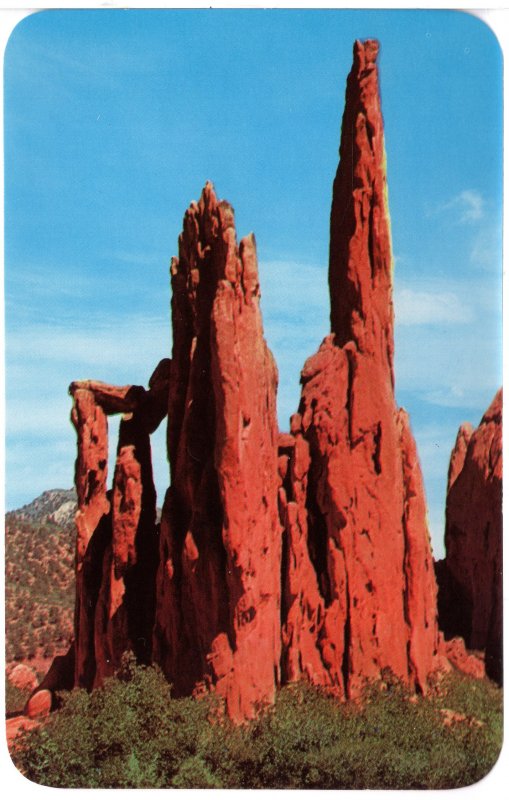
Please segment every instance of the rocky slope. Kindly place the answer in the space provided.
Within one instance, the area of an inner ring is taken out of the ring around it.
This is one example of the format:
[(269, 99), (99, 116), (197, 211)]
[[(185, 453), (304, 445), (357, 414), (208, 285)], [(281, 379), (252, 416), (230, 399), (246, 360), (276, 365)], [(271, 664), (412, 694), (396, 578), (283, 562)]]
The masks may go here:
[(469, 423), (461, 426), (451, 455), (446, 506), (445, 560), (436, 566), (440, 585), (440, 623), (447, 638), (460, 635), (471, 649), (486, 651), (486, 673), (497, 682), (502, 683), (502, 390), (499, 390), (475, 431)]
[(15, 514), (18, 519), (30, 520), (40, 524), (49, 521), (55, 522), (61, 525), (69, 525), (74, 524), (74, 517), (77, 507), (77, 497), (75, 487), (68, 490), (54, 489), (45, 491), (31, 502), (8, 514)]

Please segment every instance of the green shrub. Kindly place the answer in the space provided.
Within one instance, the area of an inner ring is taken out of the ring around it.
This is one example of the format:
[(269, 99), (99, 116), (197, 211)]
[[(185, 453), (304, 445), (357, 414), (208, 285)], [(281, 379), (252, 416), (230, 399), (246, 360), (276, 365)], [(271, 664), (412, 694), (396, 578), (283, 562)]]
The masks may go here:
[[(169, 686), (157, 668), (137, 666), (132, 656), (126, 656), (118, 676), (90, 694), (78, 689), (64, 696), (61, 710), (53, 714), (45, 726), (25, 734), (23, 746), (13, 755), (19, 768), (31, 781), (61, 787), (146, 788), (353, 788), (449, 788), (467, 785), (482, 778), (494, 763), (500, 750), (502, 730), (501, 690), (487, 682), (451, 676), (442, 685), (442, 694), (431, 698), (412, 698), (394, 681), (370, 691), (361, 705), (342, 703), (307, 685), (285, 686), (278, 694), (275, 705), (251, 723), (238, 727), (218, 717), (211, 700), (171, 699)], [(451, 726), (445, 726), (442, 708), (462, 714)]]
[(30, 695), (31, 691), (28, 689), (21, 689), (13, 685), (6, 679), (6, 714), (11, 715), (17, 713), (21, 713)]

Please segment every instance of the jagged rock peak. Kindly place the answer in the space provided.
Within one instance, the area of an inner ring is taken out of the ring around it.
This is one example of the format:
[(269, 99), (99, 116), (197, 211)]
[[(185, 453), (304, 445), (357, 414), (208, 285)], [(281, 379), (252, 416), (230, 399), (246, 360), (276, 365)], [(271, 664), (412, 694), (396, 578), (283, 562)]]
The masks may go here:
[(255, 715), (258, 707), (273, 700), (279, 672), (280, 634), (279, 619), (280, 535), (277, 513), (277, 477), (276, 366), (263, 337), (255, 240), (250, 234), (237, 245), (232, 206), (217, 199), (211, 183), (206, 184), (199, 201), (191, 204), (184, 217), (178, 256), (171, 265), (173, 342), (172, 369), (168, 419), (168, 447), (172, 481), (162, 513), (160, 563), (158, 575), (154, 657), (171, 681), (177, 694), (187, 694), (208, 687), (224, 699), (228, 715), (238, 721)]
[[(185, 275), (190, 301), (194, 300), (201, 280), (205, 280), (204, 273), (208, 274), (210, 280), (227, 280), (234, 285), (242, 285), (243, 294), (247, 297), (259, 294), (259, 285), (254, 234), (250, 234), (243, 239), (237, 248), (233, 207), (226, 200), (218, 200), (212, 183), (208, 181), (204, 187), (199, 201), (191, 203), (184, 216), (182, 233), (179, 238), (179, 259), (172, 258), (171, 271), (172, 278)], [(207, 254), (214, 254), (209, 262), (206, 258)], [(214, 252), (220, 242), (219, 252)]]
[(392, 260), (383, 127), (376, 62), (379, 46), (375, 40), (355, 41), (353, 67), (348, 77), (340, 149), (340, 160), (333, 187), (329, 265), (329, 283), (331, 303), (331, 330), (336, 336), (336, 343), (342, 346), (352, 339), (362, 352), (382, 352), (392, 374), (393, 349)]

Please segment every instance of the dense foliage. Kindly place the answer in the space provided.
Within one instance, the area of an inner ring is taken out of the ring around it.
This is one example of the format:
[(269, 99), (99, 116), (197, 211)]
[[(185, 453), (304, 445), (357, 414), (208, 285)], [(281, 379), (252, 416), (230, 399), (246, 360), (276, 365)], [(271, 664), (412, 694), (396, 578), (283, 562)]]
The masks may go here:
[[(249, 725), (237, 727), (220, 718), (211, 700), (170, 699), (170, 687), (156, 668), (138, 666), (127, 657), (118, 676), (90, 694), (78, 689), (65, 696), (63, 707), (41, 728), (26, 734), (22, 745), (12, 754), (18, 767), (31, 781), (56, 787), (295, 788), (449, 788), (467, 785), (486, 775), (498, 757), (502, 734), (502, 692), (491, 683), (454, 675), (447, 678), (432, 698), (411, 698), (397, 682), (386, 681), (374, 689), (361, 705), (340, 704), (320, 691), (300, 684), (281, 689), (275, 706)], [(445, 717), (455, 712), (455, 720), (446, 726)]]
[(7, 715), (20, 714), (29, 698), (31, 693), (31, 689), (24, 689), (12, 685), (8, 679), (6, 679), (5, 686), (5, 697), (6, 713)]
[(73, 523), (61, 524), (47, 518), (42, 521), (10, 511), (6, 516), (5, 551), (6, 575), (6, 662), (31, 659), (38, 655), (48, 658), (66, 649), (72, 636), (74, 599), (74, 541), (75, 535)]

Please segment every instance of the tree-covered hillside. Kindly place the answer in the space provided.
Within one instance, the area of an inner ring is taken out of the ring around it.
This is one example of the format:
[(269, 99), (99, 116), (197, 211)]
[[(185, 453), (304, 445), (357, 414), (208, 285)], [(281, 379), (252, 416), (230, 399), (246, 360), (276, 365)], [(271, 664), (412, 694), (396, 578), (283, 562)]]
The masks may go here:
[(66, 650), (72, 635), (74, 599), (74, 542), (75, 536), (73, 519), (76, 507), (75, 490), (52, 490), (44, 493), (31, 503), (18, 510), (7, 513), (5, 523), (6, 601), (6, 662), (31, 659), (35, 657), (51, 658), (54, 654)]

